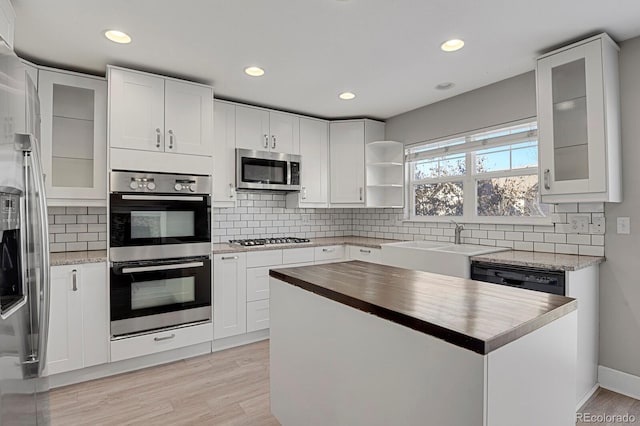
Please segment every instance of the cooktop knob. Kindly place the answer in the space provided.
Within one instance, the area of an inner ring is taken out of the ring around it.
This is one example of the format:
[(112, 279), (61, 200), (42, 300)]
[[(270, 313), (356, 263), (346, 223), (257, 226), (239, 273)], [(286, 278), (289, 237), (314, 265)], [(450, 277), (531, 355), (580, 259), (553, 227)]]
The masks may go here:
[(134, 190), (138, 189), (139, 185), (137, 181), (131, 181), (129, 185), (132, 190)]
[(156, 186), (157, 185), (153, 182), (148, 182), (147, 185), (148, 190), (152, 190), (151, 191), (155, 190)]
[(182, 184), (178, 183), (177, 182), (174, 186), (174, 189), (177, 191), (181, 191), (183, 188)]
[(194, 184), (190, 184), (189, 187), (190, 192), (195, 192), (196, 190), (196, 185)]

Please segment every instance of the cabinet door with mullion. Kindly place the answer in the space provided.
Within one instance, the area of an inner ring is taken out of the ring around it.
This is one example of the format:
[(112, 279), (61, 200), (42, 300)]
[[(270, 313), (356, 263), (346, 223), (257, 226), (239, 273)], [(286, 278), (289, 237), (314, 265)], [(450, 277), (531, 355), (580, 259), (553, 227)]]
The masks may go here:
[(85, 77), (70, 73), (47, 70), (39, 70), (38, 81), (42, 123), (41, 128), (42, 139), (41, 143), (43, 170), (46, 176), (46, 189), (49, 202), (56, 199), (106, 199), (106, 158), (107, 84), (104, 79)]
[(606, 168), (606, 148), (602, 56), (601, 40), (595, 40), (579, 46), (565, 50), (539, 60), (537, 65), (539, 130), (539, 142), (541, 182), (541, 192), (543, 196), (550, 194), (572, 194), (602, 192), (607, 191)]

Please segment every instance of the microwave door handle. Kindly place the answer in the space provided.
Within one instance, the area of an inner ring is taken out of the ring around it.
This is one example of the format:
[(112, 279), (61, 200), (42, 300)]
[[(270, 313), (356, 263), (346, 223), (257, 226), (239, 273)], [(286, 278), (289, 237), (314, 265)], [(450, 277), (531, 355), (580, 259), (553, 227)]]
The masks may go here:
[(174, 264), (164, 265), (150, 266), (130, 267), (126, 267), (122, 268), (121, 273), (125, 274), (128, 273), (151, 272), (181, 269), (200, 267), (204, 266), (204, 262), (189, 262), (187, 263)]

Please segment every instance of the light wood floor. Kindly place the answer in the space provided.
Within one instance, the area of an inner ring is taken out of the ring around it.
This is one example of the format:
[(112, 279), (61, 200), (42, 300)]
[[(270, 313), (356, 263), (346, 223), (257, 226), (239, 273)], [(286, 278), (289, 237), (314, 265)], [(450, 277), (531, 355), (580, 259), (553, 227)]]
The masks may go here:
[[(169, 364), (53, 390), (50, 394), (51, 422), (52, 426), (99, 425), (212, 425), (263, 426), (280, 425), (270, 413), (269, 404), (269, 340)], [(599, 414), (626, 414), (635, 415), (637, 424), (640, 424), (640, 401), (600, 388), (580, 411), (584, 413)], [(577, 422), (577, 425), (610, 425), (615, 423), (589, 423)]]
[(51, 425), (55, 426), (92, 425), (250, 425), (280, 425), (270, 413), (269, 404), (269, 340), (160, 366), (56, 389), (50, 392)]

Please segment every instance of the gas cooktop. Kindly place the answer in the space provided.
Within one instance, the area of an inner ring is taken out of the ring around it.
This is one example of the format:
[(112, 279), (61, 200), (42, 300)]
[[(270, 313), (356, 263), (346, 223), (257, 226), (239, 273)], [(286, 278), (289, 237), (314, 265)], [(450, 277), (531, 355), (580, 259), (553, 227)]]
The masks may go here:
[(311, 241), (305, 238), (287, 237), (275, 237), (277, 238), (253, 239), (249, 239), (229, 240), (229, 244), (244, 246), (261, 246), (266, 245), (287, 244), (308, 243)]

